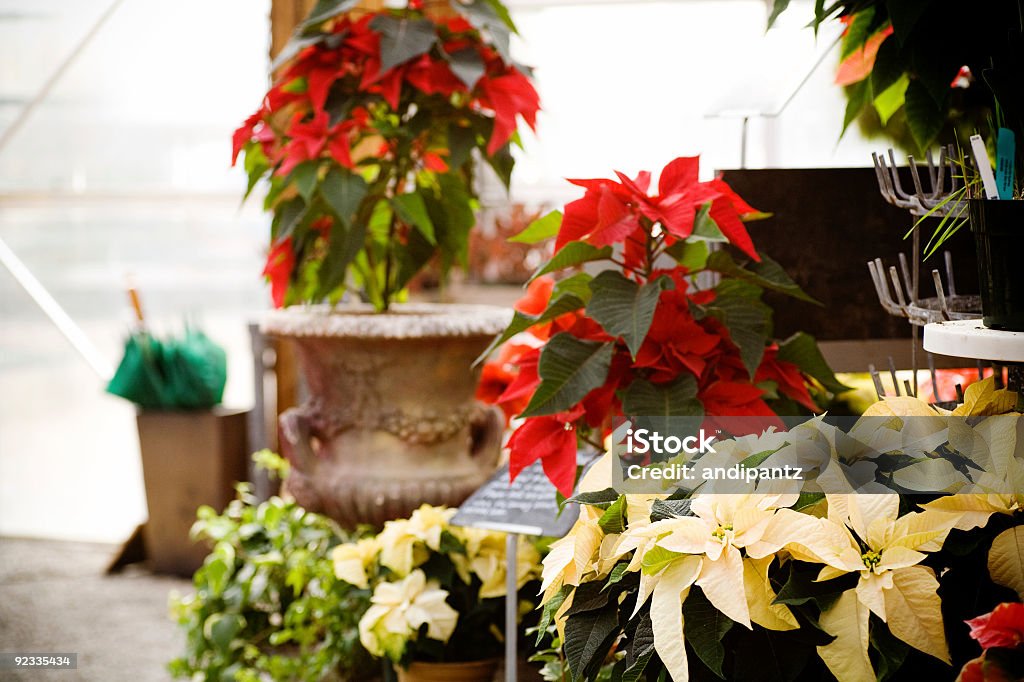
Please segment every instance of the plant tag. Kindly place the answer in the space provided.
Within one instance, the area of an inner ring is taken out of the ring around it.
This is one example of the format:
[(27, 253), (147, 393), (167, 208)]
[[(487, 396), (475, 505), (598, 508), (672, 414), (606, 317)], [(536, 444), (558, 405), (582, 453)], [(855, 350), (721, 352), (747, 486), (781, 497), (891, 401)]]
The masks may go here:
[(1009, 200), (1013, 198), (1015, 174), (1014, 162), (1016, 154), (1016, 145), (1014, 132), (1006, 128), (998, 128), (997, 145), (996, 183), (1000, 200)]
[(1000, 199), (990, 160), (988, 156), (984, 141), (980, 135), (975, 134), (970, 137), (972, 151), (977, 169), (982, 180), (984, 190), (985, 198), (992, 200)]

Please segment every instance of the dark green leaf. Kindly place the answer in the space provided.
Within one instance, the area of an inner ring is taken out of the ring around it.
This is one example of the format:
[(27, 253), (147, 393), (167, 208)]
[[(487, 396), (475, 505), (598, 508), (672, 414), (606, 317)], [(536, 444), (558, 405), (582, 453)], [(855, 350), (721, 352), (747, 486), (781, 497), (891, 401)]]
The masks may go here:
[(678, 241), (666, 250), (668, 254), (689, 271), (695, 271), (703, 269), (706, 265), (710, 252), (709, 246), (707, 241)]
[(337, 219), (346, 225), (352, 224), (354, 216), (367, 193), (367, 185), (361, 176), (336, 168), (331, 168), (326, 175), (320, 185), (319, 192)]
[(766, 343), (771, 333), (771, 320), (772, 310), (760, 300), (762, 289), (758, 286), (746, 281), (732, 279), (723, 281), (715, 287), (716, 299), (707, 307), (708, 313), (719, 319), (728, 328), (732, 341), (738, 348), (745, 367), (752, 378), (756, 372), (764, 355)]
[(468, 267), (469, 234), (476, 223), (476, 218), (471, 205), (471, 200), (462, 179), (456, 174), (439, 175), (440, 197), (435, 197), (425, 193), (424, 199), (437, 236), (437, 241), (441, 251), (443, 273), (447, 271), (453, 264), (458, 263), (463, 267)]
[(897, 41), (887, 39), (880, 46), (870, 75), (872, 91), (876, 97), (885, 91), (903, 76), (905, 64), (900, 58), (900, 49)]
[(204, 628), (207, 637), (220, 651), (227, 651), (235, 637), (245, 625), (245, 621), (240, 615), (234, 614), (217, 613), (210, 616), (206, 622)]
[(818, 381), (827, 390), (834, 394), (844, 392), (851, 389), (839, 381), (818, 348), (816, 341), (812, 336), (803, 332), (798, 332), (779, 344), (778, 358), (796, 365), (803, 372)]
[(627, 572), (629, 565), (629, 561), (621, 561), (615, 565), (611, 571), (603, 589), (606, 590), (617, 583), (620, 582)]
[(296, 197), (284, 203), (276, 213), (272, 225), (272, 238), (276, 242), (292, 235), (296, 228), (305, 218), (308, 212), (308, 207), (301, 197)]
[(739, 464), (740, 467), (751, 468), (757, 468), (769, 457), (782, 448), (782, 445), (778, 448), (767, 450), (752, 454), (743, 459)]
[(607, 488), (600, 491), (578, 493), (568, 500), (568, 502), (600, 507), (606, 509), (613, 503), (619, 499), (619, 493), (612, 488)]
[(561, 607), (565, 600), (574, 588), (569, 585), (565, 585), (547, 602), (543, 606), (541, 617), (538, 626), (538, 632), (535, 646), (539, 647), (547, 633), (547, 630), (553, 621), (554, 616)]
[(794, 510), (799, 511), (816, 504), (825, 498), (824, 493), (806, 492), (801, 492), (796, 503), (792, 507)]
[(652, 505), (651, 518), (651, 522), (693, 515), (690, 509), (691, 500), (687, 499), (670, 500), (655, 500)]
[(566, 657), (566, 663), (574, 681), (590, 678), (589, 672), (600, 667), (610, 648), (618, 628), (618, 613), (616, 608), (604, 608), (573, 615), (566, 619), (564, 649)]
[(873, 96), (871, 90), (871, 79), (867, 78), (845, 87), (847, 101), (847, 105), (845, 111), (842, 130), (839, 137), (843, 136), (850, 125), (858, 117), (865, 106), (873, 100)]
[(305, 48), (322, 42), (328, 34), (318, 33), (313, 34), (304, 36), (300, 34), (293, 35), (285, 46), (274, 59), (269, 70), (273, 72), (289, 61)]
[(366, 234), (366, 225), (358, 221), (350, 228), (346, 228), (344, 224), (339, 222), (332, 226), (329, 239), (329, 249), (319, 270), (319, 284), (315, 298), (320, 299), (326, 297), (344, 283), (348, 268), (354, 260), (356, 255), (364, 246)]
[(532, 244), (549, 239), (557, 235), (561, 225), (562, 219), (562, 213), (556, 210), (549, 213), (544, 216), (533, 221), (524, 230), (508, 239), (509, 242)]
[(405, 223), (416, 227), (425, 239), (432, 245), (437, 244), (434, 228), (422, 196), (418, 193), (399, 194), (391, 199), (391, 203), (398, 217)]
[(501, 148), (492, 155), (484, 154), (486, 161), (496, 173), (506, 189), (510, 189), (511, 176), (515, 161), (509, 149), (509, 145)]
[(599, 519), (598, 523), (600, 528), (607, 534), (616, 534), (624, 532), (626, 526), (625, 521), (626, 497), (623, 495), (608, 507)]
[(650, 611), (645, 609), (642, 614), (636, 628), (631, 637), (625, 656), (623, 660), (625, 664), (620, 682), (636, 682), (641, 678), (647, 665), (655, 653), (653, 627), (650, 617)]
[(931, 0), (885, 0), (887, 11), (894, 30), (894, 34), (901, 45), (906, 43), (922, 14), (926, 11)]
[(432, 48), (437, 39), (434, 22), (426, 19), (405, 19), (387, 15), (380, 15), (373, 18), (370, 23), (371, 28), (381, 34), (380, 46), (381, 54), (381, 74), (394, 67), (426, 53)]
[(317, 170), (317, 163), (310, 161), (301, 163), (297, 166), (290, 176), (289, 181), (294, 183), (300, 195), (309, 203), (317, 186), (318, 177)]
[(873, 619), (870, 630), (870, 644), (878, 653), (878, 659), (875, 666), (878, 682), (883, 682), (893, 678), (904, 662), (909, 652), (909, 646), (891, 634), (887, 625)]
[(566, 244), (543, 266), (532, 275), (531, 280), (546, 274), (596, 260), (606, 259), (612, 257), (612, 246), (607, 246), (599, 248), (582, 241), (574, 241)]
[(682, 606), (684, 625), (684, 635), (686, 641), (705, 665), (720, 678), (725, 680), (722, 669), (725, 652), (721, 640), (732, 627), (733, 621), (716, 609), (710, 602), (699, 587), (693, 587)]
[(946, 120), (946, 108), (936, 104), (926, 87), (917, 79), (912, 79), (908, 85), (905, 96), (905, 110), (908, 124), (915, 142), (920, 150), (928, 149), (941, 130)]
[(671, 432), (672, 418), (685, 417), (700, 417), (704, 415), (703, 405), (697, 398), (698, 389), (696, 380), (693, 376), (684, 374), (671, 384), (654, 384), (643, 379), (636, 378), (622, 395), (624, 415), (642, 418), (644, 428), (648, 428), (663, 433)]
[(463, 14), (474, 27), (489, 34), (492, 42), (506, 63), (511, 62), (509, 33), (514, 30), (510, 17), (504, 7), (499, 11), (500, 4), (489, 0), (471, 0), (464, 2), (460, 1), (451, 3), (456, 10)]
[[(541, 324), (555, 319), (564, 314), (578, 310), (585, 306), (585, 301), (578, 295), (571, 291), (561, 294), (556, 290), (553, 294), (551, 302), (542, 314), (536, 317), (516, 311), (511, 322), (502, 334), (495, 338), (485, 351), (476, 359), (474, 364), (479, 364), (495, 349), (517, 334), (522, 332), (537, 324)], [(566, 283), (574, 278), (563, 280), (560, 284)]]
[(541, 381), (527, 407), (521, 416), (526, 417), (554, 414), (573, 407), (592, 390), (602, 385), (607, 377), (615, 347), (610, 343), (598, 343), (580, 340), (568, 333), (563, 332), (556, 335), (548, 341), (541, 353), (538, 368)]
[(341, 14), (353, 8), (358, 4), (359, 0), (319, 0), (313, 9), (304, 21), (302, 26), (305, 31), (325, 21)]
[(476, 144), (476, 132), (471, 128), (453, 124), (448, 127), (449, 164), (452, 169), (456, 169), (461, 167), (470, 159), (470, 155), (472, 150)]
[(733, 277), (751, 282), (761, 287), (779, 292), (814, 304), (821, 305), (818, 301), (808, 295), (794, 282), (777, 262), (766, 256), (762, 255), (762, 262), (751, 262), (746, 268), (736, 263), (728, 251), (718, 250), (708, 256), (706, 265), (708, 269)]
[(605, 270), (598, 274), (590, 283), (593, 296), (587, 306), (586, 311), (587, 315), (599, 323), (610, 336), (622, 338), (631, 354), (635, 358), (649, 330), (661, 291), (672, 281), (667, 278), (659, 278), (655, 281), (640, 285), (613, 270)]
[(858, 578), (858, 574), (854, 573), (821, 582), (814, 581), (821, 567), (800, 562), (790, 562), (791, 569), (789, 577), (786, 583), (778, 592), (774, 603), (798, 606), (813, 601), (823, 611), (828, 609), (843, 592), (854, 587)]
[(607, 591), (603, 590), (601, 584), (595, 581), (591, 581), (582, 584), (576, 588), (571, 606), (567, 610), (565, 615), (568, 616), (586, 612), (593, 611), (605, 608), (610, 603), (610, 595)]
[(465, 48), (447, 56), (453, 73), (464, 83), (469, 90), (473, 90), (476, 84), (486, 71), (485, 65), (478, 51), (474, 48)]

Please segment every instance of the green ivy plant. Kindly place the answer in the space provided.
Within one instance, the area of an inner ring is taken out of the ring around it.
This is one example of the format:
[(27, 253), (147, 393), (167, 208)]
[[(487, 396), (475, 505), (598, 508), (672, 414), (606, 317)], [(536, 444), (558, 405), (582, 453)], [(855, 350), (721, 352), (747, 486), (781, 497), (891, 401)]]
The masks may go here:
[(213, 542), (213, 550), (193, 577), (194, 594), (171, 596), (171, 614), (186, 634), (185, 653), (168, 664), (170, 672), (177, 678), (250, 682), (265, 680), (307, 682), (335, 679), (358, 679), (374, 672), (376, 667), (359, 642), (357, 620), (369, 605), (370, 594), (335, 578), (329, 550), (347, 539), (332, 521), (276, 496), (258, 504), (248, 484), (239, 484), (237, 497), (221, 515), (207, 506), (199, 509), (193, 535)]

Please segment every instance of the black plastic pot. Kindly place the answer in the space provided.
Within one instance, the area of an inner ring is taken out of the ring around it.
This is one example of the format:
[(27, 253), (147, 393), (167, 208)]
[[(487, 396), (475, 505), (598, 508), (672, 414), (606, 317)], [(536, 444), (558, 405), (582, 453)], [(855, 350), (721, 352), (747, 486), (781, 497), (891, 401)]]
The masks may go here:
[(969, 203), (970, 226), (976, 242), (980, 293), (982, 300), (983, 322), (986, 327), (1012, 331), (1024, 331), (1024, 201), (971, 199)]

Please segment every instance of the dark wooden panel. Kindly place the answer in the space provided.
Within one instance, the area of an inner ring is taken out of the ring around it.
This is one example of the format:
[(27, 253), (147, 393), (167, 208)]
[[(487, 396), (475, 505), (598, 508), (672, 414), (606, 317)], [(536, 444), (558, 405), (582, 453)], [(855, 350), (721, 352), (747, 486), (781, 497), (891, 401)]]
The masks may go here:
[[(908, 322), (889, 316), (879, 305), (865, 263), (878, 256), (893, 266), (900, 251), (911, 254), (911, 241), (902, 238), (913, 223), (909, 213), (886, 204), (880, 196), (873, 168), (849, 168), (845, 169), (781, 169), (725, 170), (724, 179), (757, 209), (775, 214), (770, 219), (747, 224), (757, 247), (779, 262), (806, 291), (825, 304), (824, 309), (773, 294), (769, 299), (775, 310), (776, 335), (783, 338), (796, 330), (804, 330), (822, 339), (910, 338)], [(978, 290), (973, 244), (969, 229), (965, 226), (952, 242), (959, 292), (964, 293)], [(933, 296), (930, 275), (922, 278), (922, 295)], [(924, 263), (923, 274), (942, 264), (938, 256)], [(925, 234), (931, 235), (932, 225), (924, 225)]]

